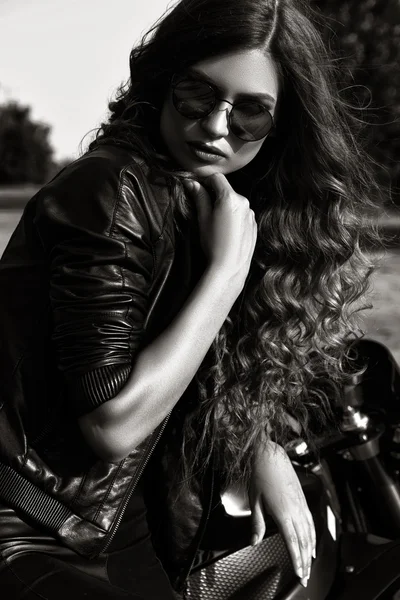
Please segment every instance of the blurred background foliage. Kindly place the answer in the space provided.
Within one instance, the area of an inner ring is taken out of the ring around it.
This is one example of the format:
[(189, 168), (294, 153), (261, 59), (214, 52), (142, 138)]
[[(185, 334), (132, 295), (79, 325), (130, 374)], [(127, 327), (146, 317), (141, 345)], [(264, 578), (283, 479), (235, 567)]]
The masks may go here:
[(23, 106), (16, 102), (10, 102), (0, 107), (0, 183), (4, 185), (19, 183), (43, 183), (48, 179), (52, 165), (53, 150), (49, 142), (50, 126), (32, 120), (29, 107)]
[(400, 0), (312, 0), (313, 6), (321, 11), (324, 17), (321, 28), (322, 34), (326, 42), (338, 59), (337, 65), (340, 70), (340, 88), (346, 91), (344, 95), (347, 101), (353, 105), (366, 108), (356, 113), (367, 123), (363, 133), (366, 149), (372, 157), (382, 168), (377, 167), (377, 175), (382, 183), (392, 187), (393, 201), (400, 207), (400, 38)]
[(33, 184), (40, 185), (50, 180), (58, 171), (71, 162), (72, 158), (66, 158), (56, 161), (54, 157), (54, 150), (50, 141), (51, 126), (47, 124), (33, 119), (31, 115), (31, 108), (16, 101), (10, 101), (0, 105), (0, 186), (5, 186), (27, 184)]
[[(376, 165), (376, 175), (383, 184), (391, 187), (394, 202), (400, 207), (400, 0), (309, 0), (313, 8), (322, 13), (323, 17), (320, 21), (322, 35), (336, 58), (335, 62), (339, 70), (339, 84), (343, 98), (350, 104), (359, 109), (353, 113), (367, 123), (362, 134), (367, 151), (380, 166)], [(36, 122), (32, 119), (29, 107), (14, 101), (0, 105), (0, 185), (27, 183), (41, 184), (46, 182), (63, 166), (69, 162), (68, 157), (58, 164), (54, 159), (54, 153), (50, 141), (51, 125)]]

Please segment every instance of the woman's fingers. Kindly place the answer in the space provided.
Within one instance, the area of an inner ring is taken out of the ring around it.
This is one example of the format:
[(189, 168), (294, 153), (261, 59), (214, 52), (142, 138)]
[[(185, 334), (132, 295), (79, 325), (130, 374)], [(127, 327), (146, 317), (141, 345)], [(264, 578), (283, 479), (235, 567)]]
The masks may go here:
[(185, 189), (193, 199), (197, 210), (197, 215), (201, 229), (209, 227), (209, 222), (212, 211), (212, 205), (210, 197), (206, 189), (198, 182), (194, 180), (186, 179), (182, 181), (182, 182)]
[(311, 573), (312, 551), (312, 540), (307, 520), (298, 518), (293, 523), (293, 525), (297, 536), (302, 566), (302, 573), (301, 582), (303, 586), (306, 586)]
[(296, 530), (294, 526), (291, 518), (290, 517), (283, 520), (281, 524), (281, 533), (286, 543), (292, 562), (295, 572), (301, 580), (304, 576), (303, 571), (303, 564), (300, 549), (298, 536)]
[(255, 248), (257, 236), (257, 225), (254, 212), (250, 207), (249, 200), (235, 192), (224, 175), (220, 174), (213, 174), (200, 182), (188, 179), (183, 180), (183, 185), (187, 193), (196, 205), (199, 225), (200, 241), (204, 252), (209, 261), (210, 266), (220, 271), (222, 275), (227, 276), (232, 284), (238, 285), (242, 288), (248, 275)]
[(308, 511), (307, 516), (308, 516), (308, 520), (312, 542), (312, 554), (313, 558), (316, 558), (316, 533), (314, 521), (312, 515), (310, 511)]
[(251, 489), (256, 497), (261, 496), (263, 509), (270, 514), (278, 525), (281, 533), (286, 543), (295, 571), (305, 587), (310, 576), (312, 559), (315, 554), (316, 540), (314, 522), (298, 477), (289, 458), (283, 449), (278, 447), (274, 449), (266, 445), (260, 449), (256, 457), (251, 485)]
[(221, 173), (216, 173), (206, 177), (203, 181), (204, 181), (205, 185), (210, 187), (213, 191), (217, 200), (226, 194), (232, 194), (236, 195), (232, 187), (226, 177)]
[(260, 497), (254, 503), (251, 510), (253, 515), (251, 516), (252, 522), (252, 533), (251, 544), (254, 545), (262, 541), (264, 537), (265, 533), (265, 523)]
[(296, 519), (289, 517), (285, 519), (281, 522), (281, 532), (287, 545), (289, 553), (291, 557), (295, 572), (300, 577), (302, 585), (306, 586), (311, 573), (312, 557), (315, 552), (315, 529), (311, 516), (311, 523), (307, 513), (308, 507), (305, 511), (301, 511)]

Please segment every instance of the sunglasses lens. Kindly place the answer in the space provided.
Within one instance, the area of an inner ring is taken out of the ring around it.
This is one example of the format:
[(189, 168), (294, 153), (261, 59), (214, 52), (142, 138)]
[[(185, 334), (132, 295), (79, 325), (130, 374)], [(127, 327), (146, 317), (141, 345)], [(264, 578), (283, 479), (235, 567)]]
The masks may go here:
[[(215, 90), (208, 83), (188, 78), (183, 78), (173, 85), (172, 92), (172, 98), (174, 106), (179, 113), (189, 119), (196, 119), (204, 117), (210, 114), (213, 110), (217, 101)], [(241, 102), (234, 105), (230, 114), (230, 126), (233, 133), (239, 138), (245, 141), (256, 141), (266, 136), (272, 127), (272, 117), (267, 109), (260, 104), (251, 101), (247, 102)]]
[(214, 90), (206, 83), (189, 79), (185, 79), (178, 82), (173, 89), (173, 102), (175, 107), (179, 113), (188, 118), (200, 118), (208, 114), (213, 110), (216, 100)]
[(272, 118), (268, 110), (259, 104), (252, 102), (245, 102), (235, 105), (231, 114), (231, 128), (233, 133), (242, 140), (249, 141), (256, 141), (266, 136), (272, 127)]

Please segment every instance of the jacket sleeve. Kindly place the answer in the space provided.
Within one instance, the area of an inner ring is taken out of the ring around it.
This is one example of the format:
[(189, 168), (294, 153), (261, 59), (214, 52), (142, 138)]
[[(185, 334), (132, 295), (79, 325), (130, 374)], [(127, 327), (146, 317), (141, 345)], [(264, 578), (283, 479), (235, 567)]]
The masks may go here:
[(134, 175), (121, 174), (108, 167), (89, 162), (72, 166), (44, 190), (38, 205), (36, 225), (49, 261), (49, 292), (52, 321), (52, 339), (58, 359), (58, 365), (65, 378), (68, 398), (76, 415), (80, 416), (115, 396), (128, 378), (134, 358), (142, 342), (153, 275), (153, 257), (150, 226), (145, 206), (144, 192)]

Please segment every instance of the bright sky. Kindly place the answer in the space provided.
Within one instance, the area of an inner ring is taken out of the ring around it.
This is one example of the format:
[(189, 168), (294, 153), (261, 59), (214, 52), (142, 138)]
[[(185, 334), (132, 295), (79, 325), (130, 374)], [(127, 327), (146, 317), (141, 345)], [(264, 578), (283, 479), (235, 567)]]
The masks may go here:
[(0, 0), (0, 102), (13, 99), (32, 107), (33, 119), (44, 121), (52, 127), (51, 142), (57, 159), (76, 156), (79, 152), (79, 145), (85, 134), (98, 125), (107, 112), (107, 104), (117, 87), (129, 74), (128, 64), (130, 51), (140, 37), (175, 0), (41, 0)]

